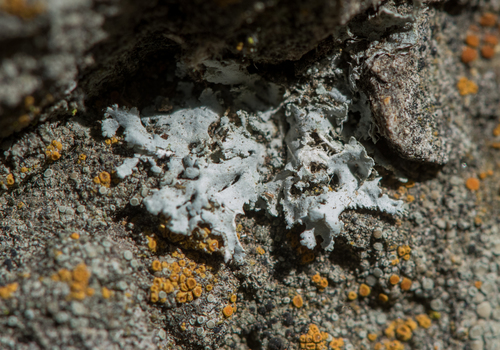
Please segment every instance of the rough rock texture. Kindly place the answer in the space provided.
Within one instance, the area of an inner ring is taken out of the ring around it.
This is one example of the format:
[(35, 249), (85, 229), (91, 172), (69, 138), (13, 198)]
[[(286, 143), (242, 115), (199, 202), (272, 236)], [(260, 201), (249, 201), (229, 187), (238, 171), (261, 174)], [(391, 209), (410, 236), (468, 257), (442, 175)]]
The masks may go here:
[[(500, 341), (500, 289), (499, 168), (500, 57), (485, 54), (499, 36), (498, 3), (486, 1), (189, 1), (38, 1), (0, 0), (0, 210), (0, 349), (294, 349), (328, 346), (334, 349), (496, 349)], [(210, 90), (219, 107), (201, 131), (183, 139), (183, 130), (190, 130), (197, 119), (184, 113), (208, 106), (197, 98)], [(135, 128), (106, 117), (107, 108), (116, 105), (115, 111), (132, 111)], [(244, 258), (227, 263), (231, 244), (245, 250)], [(460, 54), (467, 44), (478, 57), (465, 65)], [(470, 44), (469, 34), (477, 36), (479, 47)]]

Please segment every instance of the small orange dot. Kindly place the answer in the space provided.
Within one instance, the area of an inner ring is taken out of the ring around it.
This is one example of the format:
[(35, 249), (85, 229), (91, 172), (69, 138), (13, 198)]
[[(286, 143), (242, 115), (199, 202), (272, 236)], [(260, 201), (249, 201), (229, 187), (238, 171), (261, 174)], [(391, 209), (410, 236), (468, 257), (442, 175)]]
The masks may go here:
[(406, 291), (410, 290), (410, 289), (412, 285), (412, 281), (409, 279), (405, 277), (402, 281), (400, 287), (402, 288), (400, 289)]
[(478, 55), (476, 50), (470, 47), (465, 47), (462, 52), (461, 59), (463, 63), (468, 63), (472, 62), (477, 59), (477, 55)]
[(387, 295), (382, 293), (380, 293), (378, 297), (379, 301), (383, 302), (384, 303), (388, 301), (389, 299)]
[(495, 35), (491, 34), (487, 34), (483, 37), (483, 41), (487, 44), (491, 45), (492, 46), (496, 46), (498, 43), (498, 37)]
[(490, 59), (495, 55), (495, 51), (493, 47), (490, 45), (485, 45), (481, 47), (481, 54), (483, 58)]
[(295, 307), (300, 308), (303, 306), (303, 300), (301, 296), (300, 295), (297, 295), (293, 298), (292, 302)]
[(361, 284), (359, 290), (359, 295), (363, 297), (364, 297), (368, 296), (371, 292), (371, 290), (369, 286), (365, 284)]
[(468, 178), (466, 182), (466, 186), (469, 190), (473, 191), (477, 191), (479, 189), (480, 185), (480, 183), (478, 179), (476, 178), (470, 177), (472, 178)]
[(158, 260), (156, 260), (152, 262), (152, 267), (153, 271), (160, 271), (162, 269), (161, 262)]
[(495, 26), (497, 20), (497, 16), (494, 14), (489, 12), (485, 12), (481, 17), (479, 21), (480, 25), (484, 27), (491, 27)]
[(230, 300), (233, 304), (234, 303), (237, 301), (237, 297), (236, 294), (232, 294), (234, 295), (231, 295)]
[(477, 289), (480, 289), (482, 285), (482, 282), (480, 281), (475, 281), (474, 284)]
[(392, 275), (389, 279), (389, 282), (393, 285), (395, 285), (399, 283), (400, 279), (400, 277), (396, 275)]
[(313, 276), (312, 276), (311, 280), (315, 283), (317, 284), (318, 283), (321, 281), (321, 278), (319, 274), (318, 273), (316, 274)]
[(357, 299), (357, 293), (353, 291), (350, 291), (348, 294), (348, 299), (352, 301), (353, 300)]
[(70, 238), (75, 239), (73, 240), (79, 239), (80, 235), (77, 233), (75, 232), (71, 234), (70, 237)]
[(472, 47), (476, 47), (479, 46), (479, 41), (480, 43), (479, 37), (476, 35), (470, 35), (472, 34), (468, 35), (467, 36), (465, 40), (466, 44)]
[(230, 317), (233, 313), (234, 310), (233, 309), (231, 305), (228, 305), (224, 307), (223, 312), (224, 316), (226, 317)]

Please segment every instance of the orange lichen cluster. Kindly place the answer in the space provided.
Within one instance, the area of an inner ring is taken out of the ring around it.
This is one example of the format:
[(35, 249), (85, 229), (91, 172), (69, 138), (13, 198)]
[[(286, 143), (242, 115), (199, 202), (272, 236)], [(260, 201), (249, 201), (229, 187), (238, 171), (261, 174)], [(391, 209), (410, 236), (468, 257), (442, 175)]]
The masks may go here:
[(265, 250), (261, 247), (260, 246), (256, 248), (256, 250), (257, 254), (261, 255), (265, 254)]
[(413, 333), (417, 328), (417, 323), (413, 319), (409, 318), (405, 321), (400, 319), (390, 322), (388, 326), (384, 332), (387, 338), (392, 339), (396, 338), (402, 341), (408, 341), (412, 338)]
[(5, 299), (6, 299), (10, 298), (15, 291), (17, 291), (18, 287), (18, 283), (16, 281), (15, 283), (11, 283), (6, 285), (2, 287), (0, 287), (0, 298)]
[(400, 341), (396, 340), (391, 341), (387, 340), (384, 340), (383, 343), (376, 343), (374, 347), (375, 350), (383, 350), (381, 349), (390, 350), (404, 350), (404, 346)]
[(55, 161), (59, 159), (61, 156), (60, 152), (62, 149), (62, 143), (56, 140), (53, 140), (50, 145), (48, 145), (45, 152), (47, 159), (51, 161)]
[(318, 327), (314, 324), (310, 324), (307, 334), (300, 335), (299, 339), (300, 349), (315, 350), (320, 350), (327, 349), (326, 342), (328, 335), (326, 332), (320, 332)]
[(431, 319), (425, 314), (420, 314), (416, 316), (415, 317), (420, 327), (427, 329), (428, 328), (431, 326)]
[(311, 277), (311, 280), (316, 286), (320, 292), (323, 292), (328, 285), (328, 280), (325, 278), (320, 276), (319, 273), (318, 273)]
[[(485, 32), (481, 34), (480, 28), (474, 25), (469, 28), (469, 31), (465, 39), (465, 43), (467, 46), (463, 48), (461, 59), (463, 63), (470, 63), (476, 60), (478, 56), (478, 47), (482, 57), (486, 59), (491, 59), (495, 54), (495, 48), (498, 43), (498, 35), (491, 32)], [(490, 13), (484, 13), (479, 20), (479, 23), (482, 27), (487, 28), (495, 27), (497, 20), (497, 15)]]
[(77, 164), (79, 164), (85, 161), (87, 157), (87, 155), (86, 155), (82, 153), (82, 154), (79, 155), (78, 159)]
[(408, 261), (410, 258), (411, 248), (407, 245), (403, 245), (398, 247), (398, 254), (400, 258), (401, 256), (404, 260)]
[(478, 190), (480, 186), (480, 182), (477, 178), (471, 177), (466, 180), (466, 186), (469, 190), (473, 191), (477, 191)]
[(111, 176), (108, 172), (104, 171), (103, 171), (93, 178), (93, 181), (95, 184), (99, 184), (105, 187), (110, 187), (111, 181)]
[[(160, 292), (167, 294), (175, 293), (175, 300), (180, 303), (190, 302), (201, 296), (203, 292), (203, 288), (199, 281), (206, 278), (207, 267), (203, 264), (198, 264), (188, 258), (183, 254), (176, 251), (172, 253), (172, 257), (180, 259), (170, 264), (164, 261), (155, 260), (151, 263), (153, 272), (168, 271), (170, 277), (155, 277), (150, 288), (151, 292), (151, 301), (155, 303), (159, 301), (163, 303), (166, 302), (166, 298), (160, 298)], [(212, 290), (212, 285), (207, 284), (206, 289), (208, 291)]]
[(57, 273), (52, 275), (51, 278), (54, 281), (67, 283), (70, 287), (71, 292), (67, 298), (72, 299), (83, 300), (85, 297), (94, 295), (95, 291), (93, 288), (88, 287), (89, 281), (91, 274), (87, 267), (83, 262), (74, 268), (72, 272), (64, 268), (59, 270)]
[[(0, 10), (8, 14), (22, 18), (24, 20), (28, 20), (32, 19), (36, 17), (45, 11), (45, 7), (42, 1), (38, 1), (32, 3), (25, 0), (3, 0), (0, 4)], [(32, 97), (33, 96), (27, 96)]]
[(118, 139), (115, 137), (111, 137), (113, 138), (106, 139), (105, 142), (106, 145), (110, 145), (118, 143)]
[(162, 237), (166, 238), (186, 249), (200, 250), (209, 254), (215, 253), (220, 251), (223, 245), (223, 241), (221, 236), (214, 235), (209, 227), (199, 227), (192, 231), (191, 235), (177, 234), (172, 232), (167, 228), (168, 218), (160, 217), (160, 224), (158, 228)]
[(488, 176), (492, 176), (493, 174), (493, 170), (489, 169), (491, 170), (484, 171), (486, 172), (482, 172), (479, 174), (479, 178), (482, 180), (488, 177)]
[(344, 342), (343, 338), (339, 337), (340, 338), (333, 338), (330, 343), (329, 345), (331, 349), (335, 350), (339, 350), (340, 349), (344, 346)]
[(237, 297), (236, 294), (232, 294), (231, 296), (230, 294), (229, 300), (232, 304), (232, 305), (230, 304), (225, 306), (222, 311), (224, 316), (227, 318), (231, 316), (236, 310), (237, 309), (235, 303), (237, 301)]
[(457, 87), (460, 95), (464, 96), (470, 94), (476, 94), (478, 91), (478, 86), (474, 82), (470, 80), (465, 77), (461, 77), (457, 83)]
[(296, 250), (300, 257), (300, 260), (301, 264), (308, 264), (314, 261), (316, 257), (316, 256), (313, 250), (309, 249), (301, 244), (300, 243), (300, 236), (299, 232), (289, 231), (286, 235), (290, 242), (291, 247)]
[(15, 180), (13, 176), (13, 174), (8, 174), (6, 177), (6, 182), (7, 186), (13, 186), (15, 184)]

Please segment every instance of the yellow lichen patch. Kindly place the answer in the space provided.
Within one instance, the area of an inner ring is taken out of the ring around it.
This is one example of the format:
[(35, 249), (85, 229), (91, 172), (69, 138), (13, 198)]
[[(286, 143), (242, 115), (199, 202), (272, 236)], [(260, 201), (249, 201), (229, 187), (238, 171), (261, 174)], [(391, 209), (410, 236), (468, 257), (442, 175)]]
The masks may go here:
[(482, 282), (478, 280), (479, 281), (476, 281), (475, 280), (474, 285), (477, 289), (481, 289), (482, 285)]
[(58, 271), (58, 274), (60, 281), (65, 282), (70, 282), (72, 277), (72, 275), (70, 271), (66, 269), (63, 268)]
[(209, 240), (208, 247), (211, 252), (215, 252), (219, 247), (218, 241), (216, 240)]
[(148, 241), (148, 247), (152, 252), (156, 252), (157, 246), (157, 242), (155, 238), (154, 237), (146, 236), (146, 237)]
[(207, 287), (205, 287), (207, 291), (211, 291), (213, 289), (213, 285), (209, 284), (207, 285), (205, 286)]
[(53, 140), (50, 145), (47, 146), (45, 153), (47, 157), (48, 160), (54, 161), (58, 160), (61, 156), (60, 152), (62, 149), (62, 143), (56, 140)]
[(458, 82), (457, 85), (458, 90), (460, 94), (460, 95), (464, 96), (470, 94), (476, 94), (478, 90), (478, 86), (472, 81), (468, 79), (465, 77), (461, 77)]
[(104, 171), (100, 173), (99, 174), (98, 176), (101, 184), (106, 187), (109, 187), (111, 182), (111, 177), (109, 173), (105, 171)]
[(367, 336), (368, 339), (373, 342), (374, 341), (378, 338), (377, 334), (375, 333), (369, 333)]
[(500, 124), (498, 124), (493, 130), (493, 135), (496, 136), (500, 136)]
[(256, 252), (260, 255), (261, 255), (265, 254), (265, 250), (261, 247), (260, 246), (256, 248)]
[(231, 303), (235, 303), (237, 301), (237, 297), (236, 294), (232, 294), (229, 299)]
[(195, 288), (197, 284), (196, 280), (193, 278), (188, 278), (186, 282), (186, 284), (189, 290), (191, 290)]
[(400, 285), (401, 290), (406, 291), (410, 290), (412, 285), (412, 281), (409, 279), (405, 277), (404, 277)]
[(321, 278), (322, 277), (318, 274), (315, 274), (315, 275), (311, 277), (312, 282), (316, 284), (318, 284), (320, 282)]
[(309, 327), (307, 334), (303, 334), (299, 336), (300, 349), (326, 349), (326, 339), (328, 338), (328, 334), (325, 332), (320, 332), (318, 327), (312, 323)]
[(427, 329), (428, 328), (431, 326), (431, 319), (425, 314), (420, 314), (416, 316), (415, 317), (420, 327)]
[(386, 294), (382, 293), (380, 293), (378, 297), (379, 301), (381, 301), (383, 303), (387, 302), (389, 299), (389, 298)]
[(159, 260), (155, 260), (153, 261), (151, 266), (153, 271), (159, 271), (162, 269), (161, 262)]
[(411, 250), (411, 248), (407, 245), (403, 245), (398, 247), (398, 255), (401, 257), (407, 254), (410, 254)]
[[(39, 1), (33, 2), (28, 2), (25, 0), (3, 0), (0, 4), (0, 10), (8, 14), (22, 18), (24, 20), (29, 20), (34, 18), (45, 11), (45, 7), (43, 2)], [(25, 100), (25, 106), (29, 97), (30, 98), (33, 99), (33, 104), (35, 99), (31, 96), (27, 96)], [(33, 105), (31, 103), (29, 106)]]
[(396, 329), (396, 335), (398, 338), (399, 339), (403, 341), (407, 341), (411, 339), (412, 335), (412, 332), (410, 328), (405, 324), (399, 324)]
[(385, 349), (388, 350), (404, 350), (404, 345), (400, 342), (398, 340), (394, 340), (392, 341), (388, 341), (384, 342)]
[(473, 177), (471, 177), (466, 180), (466, 186), (469, 190), (473, 191), (477, 191), (479, 189), (480, 185), (480, 183), (478, 179)]
[(80, 164), (80, 163), (85, 161), (87, 157), (86, 155), (82, 153), (83, 154), (80, 154), (78, 158), (78, 162), (76, 163)]
[(338, 349), (342, 348), (344, 346), (344, 342), (343, 338), (333, 338), (329, 345), (331, 349), (337, 350)]
[(7, 186), (11, 186), (15, 184), (15, 182), (14, 178), (12, 174), (8, 174), (6, 177), (6, 182)]
[(199, 298), (201, 295), (203, 291), (201, 287), (202, 286), (196, 286), (193, 290), (193, 295), (195, 298)]
[(179, 303), (185, 303), (187, 300), (187, 293), (182, 291), (181, 291), (176, 294), (176, 301)]
[(158, 302), (159, 298), (159, 297), (157, 292), (153, 292), (152, 294), (151, 292), (151, 296), (150, 298), (151, 302), (155, 303)]
[(0, 287), (0, 298), (5, 299), (12, 297), (12, 294), (17, 291), (18, 287), (18, 283), (16, 282), (5, 285), (6, 286)]
[(80, 237), (81, 236), (77, 233), (75, 232), (71, 234), (70, 237), (71, 238), (75, 240), (79, 239)]
[(497, 15), (496, 15), (493, 13), (489, 12), (485, 12), (480, 18), (479, 20), (479, 24), (484, 27), (491, 27), (495, 26), (497, 19)]
[(80, 263), (82, 264), (77, 265), (75, 269), (73, 270), (72, 275), (73, 280), (77, 282), (87, 284), (91, 274), (88, 270), (86, 265), (84, 263)]
[(301, 308), (303, 305), (303, 298), (299, 295), (297, 294), (292, 300), (292, 304), (297, 308)]
[(418, 326), (417, 325), (417, 324), (413, 319), (409, 318), (405, 321), (405, 325), (409, 327), (412, 331), (416, 330)]
[(369, 286), (365, 284), (361, 284), (359, 288), (359, 295), (363, 297), (367, 297), (371, 292), (371, 290)]
[(307, 264), (313, 262), (315, 258), (315, 256), (314, 252), (310, 251), (308, 252), (307, 252), (301, 256), (301, 264)]
[(222, 311), (224, 316), (226, 317), (230, 317), (233, 313), (234, 311), (232, 306), (230, 305), (228, 305), (224, 307)]
[(29, 169), (27, 167), (23, 167), (20, 169), (21, 173), (25, 173), (28, 172)]
[(395, 285), (399, 283), (400, 279), (400, 277), (396, 275), (391, 275), (389, 279), (389, 282), (391, 285)]
[(350, 291), (347, 296), (348, 299), (352, 301), (358, 298), (356, 297), (358, 296), (356, 292), (354, 291)]

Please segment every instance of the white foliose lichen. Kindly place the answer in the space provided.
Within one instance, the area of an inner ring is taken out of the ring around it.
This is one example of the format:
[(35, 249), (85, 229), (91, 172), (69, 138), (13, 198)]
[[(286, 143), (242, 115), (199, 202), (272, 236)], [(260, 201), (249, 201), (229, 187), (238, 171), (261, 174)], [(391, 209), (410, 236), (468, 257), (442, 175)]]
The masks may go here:
[[(223, 237), (225, 250), (225, 261), (235, 258), (240, 261), (243, 256), (243, 249), (237, 237), (235, 221), (236, 215), (243, 214), (243, 206), (259, 199), (256, 188), (260, 178), (258, 170), (264, 159), (264, 147), (253, 140), (247, 131), (230, 123), (227, 117), (221, 117), (223, 111), (211, 90), (207, 89), (201, 95), (199, 105), (181, 109), (167, 115), (140, 118), (136, 110), (129, 111), (116, 107), (108, 109), (107, 114), (111, 118), (103, 122), (103, 135), (110, 137), (122, 126), (124, 130), (125, 140), (138, 152), (134, 158), (127, 159), (117, 170), (123, 178), (131, 173), (130, 169), (142, 158), (149, 160), (168, 157), (168, 170), (163, 173), (162, 187), (143, 201), (147, 210), (156, 215), (161, 213), (169, 218), (167, 226), (170, 231), (179, 234), (189, 235), (201, 224), (209, 225), (212, 233)], [(148, 133), (143, 124), (154, 126), (166, 139), (162, 138), (157, 134)], [(220, 123), (213, 136), (209, 136), (209, 127), (214, 123)], [(214, 146), (219, 154), (218, 158), (212, 157)]]
[[(371, 176), (375, 161), (368, 156), (364, 147), (353, 137), (345, 137), (341, 130), (350, 110), (355, 110), (351, 96), (346, 96), (336, 89), (319, 87), (316, 92), (322, 103), (305, 103), (299, 98), (282, 102), (278, 86), (264, 82), (235, 63), (208, 61), (206, 65), (205, 81), (231, 86), (232, 106), (242, 126), (231, 124), (212, 89), (205, 89), (197, 101), (191, 97), (192, 84), (180, 83), (178, 88), (186, 90), (186, 106), (171, 113), (140, 118), (136, 110), (127, 111), (116, 107), (108, 109), (107, 114), (111, 118), (104, 121), (102, 126), (103, 136), (112, 137), (120, 126), (124, 128), (125, 141), (136, 151), (134, 158), (128, 159), (117, 169), (118, 176), (127, 177), (140, 160), (151, 163), (153, 170), (162, 175), (161, 187), (143, 201), (147, 210), (153, 214), (163, 214), (169, 218), (167, 226), (174, 233), (189, 235), (201, 224), (208, 225), (213, 233), (223, 237), (226, 262), (232, 259), (241, 260), (245, 254), (236, 234), (235, 215), (242, 214), (245, 204), (251, 209), (264, 208), (271, 217), (283, 214), (289, 228), (297, 224), (304, 224), (307, 228), (301, 235), (301, 244), (311, 249), (316, 246), (316, 236), (322, 236), (322, 247), (332, 251), (335, 237), (341, 234), (343, 224), (339, 218), (343, 210), (361, 208), (396, 214), (403, 213), (403, 203), (382, 195), (378, 184), (380, 179)], [(263, 167), (265, 156), (271, 166), (284, 168), (272, 181), (264, 182), (269, 168)], [(283, 125), (277, 126), (272, 119), (284, 109), (290, 129), (284, 137)], [(167, 158), (168, 170), (164, 171), (155, 164), (156, 159)], [(280, 149), (287, 148), (288, 160), (282, 159)], [(152, 126), (156, 133), (148, 133), (144, 125)], [(208, 132), (214, 122), (220, 126), (213, 132)], [(267, 146), (257, 140), (257, 134), (267, 142)], [(370, 121), (368, 114), (363, 120), (369, 127)]]

